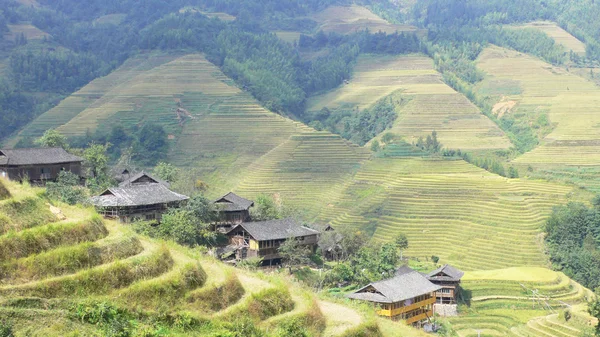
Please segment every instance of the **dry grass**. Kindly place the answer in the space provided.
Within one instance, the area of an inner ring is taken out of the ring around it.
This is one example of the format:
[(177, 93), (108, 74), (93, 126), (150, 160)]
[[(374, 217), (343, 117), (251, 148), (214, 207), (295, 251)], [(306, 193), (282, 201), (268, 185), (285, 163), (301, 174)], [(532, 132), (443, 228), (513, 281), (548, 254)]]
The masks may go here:
[(191, 293), (186, 297), (188, 302), (192, 308), (206, 313), (207, 312), (213, 313), (223, 310), (237, 302), (242, 298), (245, 293), (245, 291), (241, 283), (235, 273), (231, 272), (226, 277), (224, 283), (217, 284)]

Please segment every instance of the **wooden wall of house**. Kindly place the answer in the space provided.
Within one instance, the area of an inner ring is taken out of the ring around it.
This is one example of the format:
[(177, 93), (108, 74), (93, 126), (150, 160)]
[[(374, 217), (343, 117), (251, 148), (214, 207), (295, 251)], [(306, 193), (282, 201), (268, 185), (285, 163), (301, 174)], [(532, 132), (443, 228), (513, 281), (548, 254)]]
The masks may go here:
[(68, 171), (79, 176), (82, 176), (81, 163), (67, 163), (63, 164), (43, 165), (34, 165), (11, 167), (4, 168), (10, 180), (20, 180), (27, 176), (30, 181), (50, 180), (52, 181), (56, 179), (62, 170)]

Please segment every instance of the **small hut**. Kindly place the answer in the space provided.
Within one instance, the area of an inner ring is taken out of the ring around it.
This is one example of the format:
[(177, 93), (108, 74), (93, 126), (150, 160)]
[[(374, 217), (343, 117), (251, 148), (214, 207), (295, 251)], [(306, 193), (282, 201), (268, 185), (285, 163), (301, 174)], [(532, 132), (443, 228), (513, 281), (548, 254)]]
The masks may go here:
[(254, 206), (254, 202), (239, 196), (232, 192), (229, 192), (221, 197), (213, 201), (213, 202), (220, 214), (220, 219), (217, 225), (218, 228), (224, 228), (227, 230), (236, 225), (250, 220), (250, 208)]

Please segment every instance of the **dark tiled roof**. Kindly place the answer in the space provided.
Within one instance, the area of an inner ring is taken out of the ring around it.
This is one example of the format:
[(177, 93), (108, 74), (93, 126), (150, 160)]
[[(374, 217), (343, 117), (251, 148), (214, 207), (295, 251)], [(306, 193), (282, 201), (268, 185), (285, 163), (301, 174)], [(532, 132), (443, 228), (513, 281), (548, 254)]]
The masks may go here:
[(432, 283), (425, 277), (419, 273), (407, 267), (402, 269), (401, 274), (397, 275), (392, 278), (372, 283), (356, 291), (355, 293), (348, 295), (349, 298), (380, 303), (394, 303), (411, 299), (418, 296), (431, 293), (442, 288)]
[(464, 274), (464, 272), (457, 269), (447, 264), (433, 271), (427, 275), (427, 278), (432, 281), (447, 281), (456, 282), (460, 280)]
[(23, 149), (0, 149), (0, 165), (7, 165), (11, 166), (24, 165), (41, 165), (56, 164), (78, 162), (83, 162), (82, 158), (71, 154), (61, 148), (25, 148)]
[(154, 184), (147, 184), (133, 185), (122, 187), (110, 188), (98, 196), (91, 198), (92, 204), (99, 207), (136, 206), (150, 205), (181, 201), (189, 199), (187, 196), (176, 193), (168, 189), (165, 185), (156, 183)]
[(242, 211), (247, 210), (254, 205), (253, 201), (246, 199), (237, 195), (232, 192), (230, 192), (212, 202), (217, 204), (222, 211)]
[(259, 241), (284, 239), (301, 237), (318, 234), (320, 233), (318, 231), (305, 227), (297, 223), (294, 219), (288, 218), (288, 219), (241, 223), (227, 233), (231, 233), (242, 227), (250, 236)]
[[(125, 180), (119, 184), (119, 187), (125, 187), (130, 185), (143, 184), (151, 184), (156, 183), (161, 184), (167, 187), (171, 187), (169, 183), (154, 177), (149, 174), (143, 171), (133, 175), (128, 179)], [(146, 178), (147, 179), (142, 179), (142, 178)]]

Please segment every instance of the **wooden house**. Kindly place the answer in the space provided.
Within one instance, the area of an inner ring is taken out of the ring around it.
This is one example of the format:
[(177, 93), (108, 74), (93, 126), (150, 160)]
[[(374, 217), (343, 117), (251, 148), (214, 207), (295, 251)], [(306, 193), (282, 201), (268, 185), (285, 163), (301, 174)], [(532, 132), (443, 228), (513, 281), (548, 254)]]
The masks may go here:
[(91, 202), (95, 206), (99, 213), (108, 218), (118, 219), (124, 223), (128, 223), (137, 219), (146, 220), (160, 220), (166, 209), (180, 207), (189, 197), (171, 191), (168, 184), (145, 173), (142, 172), (121, 183), (118, 187), (110, 188), (99, 195), (92, 198)]
[(436, 292), (437, 303), (442, 304), (457, 304), (457, 299), (459, 292), (461, 278), (464, 276), (465, 273), (447, 264), (426, 275), (427, 279), (431, 282), (441, 287), (441, 289)]
[(394, 319), (401, 319), (414, 326), (422, 327), (426, 324), (431, 323), (434, 313), (434, 305), (436, 302), (436, 293), (441, 287), (430, 282), (424, 275), (407, 267), (401, 267), (392, 278), (372, 283), (347, 296), (352, 299), (372, 302), (377, 309), (377, 314)]
[(217, 227), (224, 227), (228, 229), (236, 225), (250, 220), (250, 208), (254, 206), (254, 202), (239, 196), (231, 192), (230, 192), (213, 201), (220, 214), (220, 219)]
[(256, 222), (246, 222), (238, 224), (227, 233), (230, 240), (230, 246), (234, 246), (237, 251), (235, 256), (239, 259), (251, 257), (259, 257), (263, 259), (263, 263), (267, 264), (278, 263), (282, 257), (278, 251), (279, 246), (287, 240), (291, 238), (299, 240), (303, 244), (310, 246), (314, 251), (317, 245), (319, 233), (318, 231), (301, 225), (292, 219), (284, 219), (280, 220), (275, 220)]
[(82, 178), (82, 165), (83, 159), (77, 156), (71, 154), (61, 148), (26, 148), (24, 149), (0, 149), (0, 177), (4, 177), (11, 180), (20, 181), (26, 178), (31, 182), (36, 183), (43, 183), (49, 181), (55, 181), (61, 171), (68, 171)]

